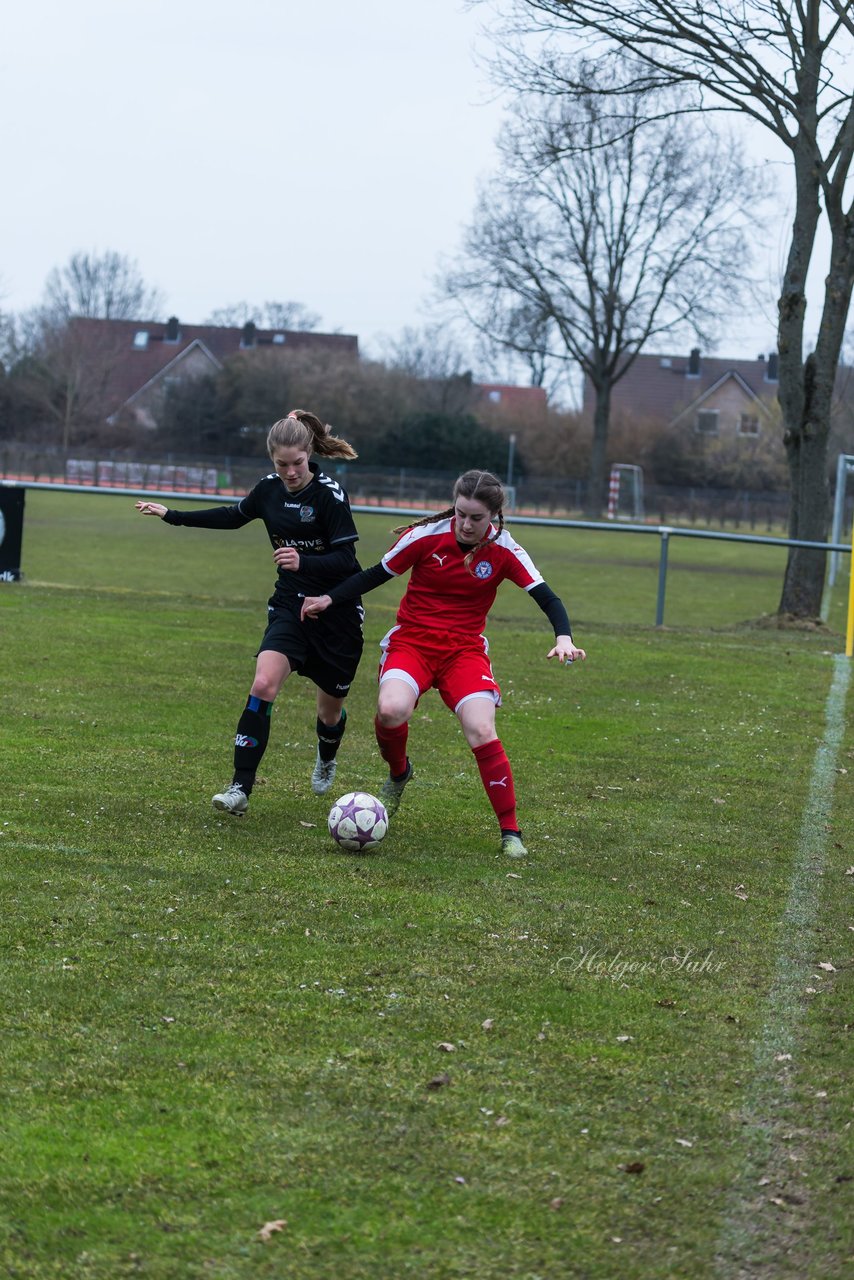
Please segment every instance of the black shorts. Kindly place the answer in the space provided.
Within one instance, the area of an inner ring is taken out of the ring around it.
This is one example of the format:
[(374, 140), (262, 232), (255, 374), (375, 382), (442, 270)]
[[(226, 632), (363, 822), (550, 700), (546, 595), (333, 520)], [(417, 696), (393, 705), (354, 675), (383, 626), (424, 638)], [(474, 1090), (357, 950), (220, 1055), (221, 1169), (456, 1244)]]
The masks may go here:
[(268, 624), (258, 652), (275, 651), (287, 657), (292, 670), (309, 679), (324, 692), (335, 698), (344, 698), (349, 691), (361, 657), (363, 645), (362, 624), (365, 612), (360, 605), (348, 604), (330, 608), (315, 619), (302, 622), (292, 609), (270, 603), (268, 607)]

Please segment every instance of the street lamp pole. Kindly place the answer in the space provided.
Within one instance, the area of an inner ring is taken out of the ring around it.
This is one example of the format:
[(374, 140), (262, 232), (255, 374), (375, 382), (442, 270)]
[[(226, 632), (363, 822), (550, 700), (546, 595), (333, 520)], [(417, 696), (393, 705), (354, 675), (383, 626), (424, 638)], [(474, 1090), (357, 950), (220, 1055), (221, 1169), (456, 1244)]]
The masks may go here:
[(508, 439), (508, 450), (507, 467), (506, 484), (508, 488), (511, 488), (513, 483), (513, 475), (516, 435), (511, 433)]

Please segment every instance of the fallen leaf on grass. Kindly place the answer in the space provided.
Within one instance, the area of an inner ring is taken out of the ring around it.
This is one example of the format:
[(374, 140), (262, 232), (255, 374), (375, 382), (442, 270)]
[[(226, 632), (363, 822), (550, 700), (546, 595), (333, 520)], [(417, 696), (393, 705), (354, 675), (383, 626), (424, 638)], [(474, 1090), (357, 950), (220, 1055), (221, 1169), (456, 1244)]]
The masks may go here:
[(496, 1127), (502, 1127), (507, 1125), (511, 1122), (508, 1117), (504, 1115), (501, 1115), (496, 1118), (495, 1123)]
[(451, 1078), (447, 1072), (442, 1072), (426, 1082), (426, 1088), (434, 1091), (451, 1084)]
[(792, 1053), (780, 1053), (775, 1056), (775, 1061), (779, 1062), (788, 1061), (792, 1061)]
[(549, 1206), (550, 1210), (556, 1211), (562, 1207), (564, 1203), (563, 1197), (555, 1197), (550, 1201)]
[(676, 1138), (675, 1142), (680, 1145), (687, 1148), (692, 1148), (694, 1144), (692, 1141), (682, 1138)]
[(287, 1224), (286, 1220), (280, 1219), (265, 1223), (257, 1234), (262, 1243), (268, 1243), (273, 1234), (281, 1232), (286, 1228)]
[(317, 824), (309, 821), (300, 820), (299, 825), (304, 828), (313, 828), (317, 826)]
[(436, 1046), (437, 1049), (443, 1052), (451, 1053), (456, 1051), (456, 1045), (451, 1042), (439, 1042)]
[(494, 1020), (491, 1018), (487, 1018), (482, 1022), (481, 1026), (483, 1030), (488, 1031), (492, 1029), (494, 1025)]
[(639, 1174), (643, 1172), (645, 1168), (645, 1163), (641, 1161), (633, 1161), (619, 1167), (627, 1174)]
[(835, 972), (837, 971), (834, 965), (830, 962), (819, 962), (818, 967), (823, 970), (829, 972)]
[(673, 999), (662, 999), (655, 1002), (658, 1007), (666, 1008), (670, 1008), (675, 1007), (676, 1001)]

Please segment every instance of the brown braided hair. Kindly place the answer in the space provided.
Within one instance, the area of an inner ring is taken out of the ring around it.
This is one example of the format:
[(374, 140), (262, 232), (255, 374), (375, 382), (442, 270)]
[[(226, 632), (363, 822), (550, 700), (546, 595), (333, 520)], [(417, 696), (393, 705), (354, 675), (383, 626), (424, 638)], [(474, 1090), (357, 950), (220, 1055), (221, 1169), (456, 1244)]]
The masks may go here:
[(332, 434), (332, 428), (313, 413), (303, 409), (294, 409), (284, 418), (277, 421), (269, 430), (267, 440), (268, 455), (272, 458), (274, 450), (281, 447), (304, 449), (309, 455), (313, 453), (326, 457), (353, 459), (359, 456), (348, 442)]
[(480, 540), (465, 556), (464, 563), (469, 572), (474, 576), (471, 566), (472, 559), (480, 549), (499, 538), (504, 528), (504, 514), (505, 492), (500, 480), (490, 472), (478, 470), (469, 470), (458, 477), (454, 485), (452, 505), (444, 511), (426, 516), (407, 525), (400, 526), (394, 529), (394, 533), (401, 534), (411, 529), (454, 517), (456, 501), (461, 497), (482, 502), (491, 514), (491, 518), (497, 522), (497, 532), (491, 537), (487, 536)]

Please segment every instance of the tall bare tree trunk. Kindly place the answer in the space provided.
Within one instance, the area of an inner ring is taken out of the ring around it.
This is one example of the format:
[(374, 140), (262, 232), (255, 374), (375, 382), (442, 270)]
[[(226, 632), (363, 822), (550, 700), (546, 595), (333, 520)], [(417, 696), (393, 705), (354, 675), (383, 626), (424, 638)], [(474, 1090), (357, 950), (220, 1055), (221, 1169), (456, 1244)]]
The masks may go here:
[[(826, 541), (828, 530), (830, 502), (828, 452), (834, 384), (854, 282), (854, 219), (842, 209), (842, 191), (832, 187), (824, 193), (832, 237), (830, 269), (827, 276), (821, 323), (814, 353), (802, 360), (804, 316), (803, 287), (818, 216), (818, 187), (812, 155), (795, 153), (798, 176), (798, 205), (784, 288), (779, 305), (780, 395), (790, 479), (789, 538), (807, 541)], [(778, 612), (803, 618), (819, 617), (826, 566), (826, 552), (790, 547)]]
[(586, 510), (587, 518), (596, 519), (601, 515), (605, 499), (606, 486), (607, 444), (609, 428), (611, 387), (610, 379), (596, 385), (596, 400), (593, 421), (593, 431), (588, 479)]

